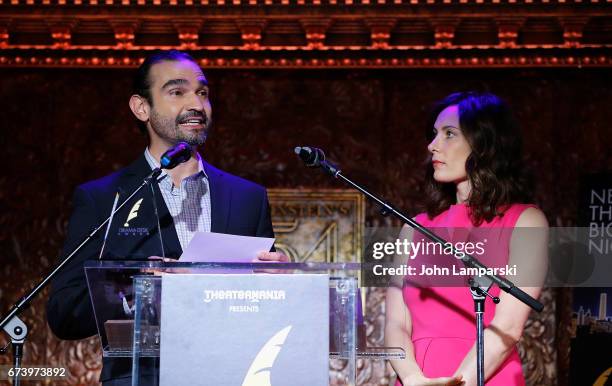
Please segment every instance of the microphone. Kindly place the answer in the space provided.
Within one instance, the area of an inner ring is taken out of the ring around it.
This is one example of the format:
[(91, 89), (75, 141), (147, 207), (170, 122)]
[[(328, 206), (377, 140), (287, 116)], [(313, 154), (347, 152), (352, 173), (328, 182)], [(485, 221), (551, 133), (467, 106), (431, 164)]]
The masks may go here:
[(304, 146), (300, 147), (295, 147), (294, 151), (305, 164), (308, 167), (316, 168), (317, 167), (321, 167), (324, 171), (333, 176), (337, 178), (341, 172), (336, 165), (328, 161), (326, 161), (324, 152), (321, 149), (312, 147)]
[(178, 144), (168, 150), (161, 156), (160, 163), (160, 167), (164, 169), (171, 169), (184, 162), (190, 159), (192, 152), (192, 148), (188, 143), (184, 142), (179, 142)]
[(295, 152), (306, 165), (308, 167), (317, 167), (321, 166), (321, 162), (325, 160), (325, 155), (323, 150), (317, 148), (304, 146), (300, 147), (299, 146), (294, 149)]

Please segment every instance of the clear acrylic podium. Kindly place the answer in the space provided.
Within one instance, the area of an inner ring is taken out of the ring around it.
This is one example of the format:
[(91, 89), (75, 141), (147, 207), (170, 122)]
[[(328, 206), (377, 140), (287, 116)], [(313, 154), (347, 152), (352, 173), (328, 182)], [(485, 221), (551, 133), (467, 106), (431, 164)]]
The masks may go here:
[(357, 358), (384, 359), (404, 358), (404, 351), (398, 348), (368, 347), (365, 341), (365, 331), (362, 321), (361, 299), (358, 282), (361, 267), (359, 263), (188, 263), (175, 262), (171, 263), (133, 261), (92, 261), (86, 263), (85, 270), (104, 357), (131, 358), (132, 385), (158, 385), (159, 381), (161, 343), (163, 332), (160, 325), (162, 311), (162, 276), (167, 275), (219, 275), (224, 275), (222, 279), (232, 280), (241, 275), (258, 275), (265, 280), (271, 280), (289, 275), (312, 275), (323, 276), (329, 283), (329, 299), (325, 299), (325, 312), (319, 316), (328, 320), (329, 332), (329, 349), (324, 349), (330, 358), (347, 360), (345, 385), (356, 385), (356, 370)]

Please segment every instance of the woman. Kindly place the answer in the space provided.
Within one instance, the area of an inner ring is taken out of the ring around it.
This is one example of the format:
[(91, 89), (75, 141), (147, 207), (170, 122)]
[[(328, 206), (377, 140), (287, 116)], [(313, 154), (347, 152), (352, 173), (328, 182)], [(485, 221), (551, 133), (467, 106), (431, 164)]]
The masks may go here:
[[(427, 227), (463, 228), (477, 231), (491, 229), (508, 229), (507, 236), (496, 239), (496, 250), (502, 250), (502, 259), (511, 266), (522, 256), (529, 256), (528, 268), (523, 261), (517, 268), (539, 273), (533, 287), (520, 287), (528, 294), (537, 299), (541, 290), (540, 284), (546, 271), (548, 226), (543, 212), (529, 202), (529, 194), (521, 163), (520, 136), (512, 115), (506, 105), (497, 97), (489, 93), (466, 92), (449, 95), (436, 106), (428, 134), (430, 159), (427, 176), (428, 190), (425, 206), (427, 211), (415, 217), (416, 221)], [(406, 354), (406, 359), (390, 361), (403, 386), (438, 385), (476, 385), (476, 360), (474, 303), (467, 287), (432, 287), (407, 285), (406, 279), (402, 288), (392, 287), (388, 289), (386, 302), (387, 316), (385, 331), (386, 346), (401, 346)], [(516, 347), (531, 309), (512, 296), (492, 286), (489, 293), (500, 297), (501, 301), (497, 306), (487, 297), (485, 310), (484, 355), (486, 384), (503, 386), (524, 385), (524, 379)], [(519, 232), (520, 227), (538, 227), (541, 231), (530, 230), (528, 243)], [(400, 237), (413, 240), (412, 229), (405, 226)]]

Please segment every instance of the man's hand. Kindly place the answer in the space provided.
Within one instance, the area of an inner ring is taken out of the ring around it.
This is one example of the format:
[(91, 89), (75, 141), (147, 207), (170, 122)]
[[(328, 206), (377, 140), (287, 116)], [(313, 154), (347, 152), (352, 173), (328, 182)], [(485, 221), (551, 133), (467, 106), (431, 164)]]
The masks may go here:
[[(156, 269), (145, 269), (143, 272), (151, 273), (157, 276), (161, 276), (161, 274), (166, 273), (181, 273), (185, 274), (188, 273), (192, 273), (190, 269), (186, 268), (166, 268), (162, 270)], [(168, 263), (175, 263), (179, 261), (177, 259), (161, 257), (162, 256), (148, 256), (148, 260), (159, 262)]]
[(257, 254), (256, 259), (252, 262), (291, 262), (290, 258), (286, 255), (282, 253), (278, 252), (272, 252), (262, 251)]
[(175, 259), (162, 257), (160, 256), (149, 256), (148, 259), (149, 260), (164, 262), (165, 263), (174, 262), (178, 261)]
[[(273, 262), (291, 262), (291, 259), (286, 255), (282, 253), (278, 252), (273, 252), (263, 251), (259, 252), (253, 262), (257, 263), (260, 262), (266, 263)], [(290, 274), (292, 270), (268, 269), (257, 269), (252, 272), (257, 273), (285, 274)]]

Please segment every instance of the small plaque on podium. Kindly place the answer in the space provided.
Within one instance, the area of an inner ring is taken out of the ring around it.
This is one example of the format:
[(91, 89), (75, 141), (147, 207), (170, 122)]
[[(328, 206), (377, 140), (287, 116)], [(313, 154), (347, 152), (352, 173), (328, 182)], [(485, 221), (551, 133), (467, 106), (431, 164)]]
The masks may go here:
[(228, 275), (207, 274), (203, 275), (165, 275), (162, 280), (162, 304), (161, 327), (164, 332), (161, 338), (160, 385), (237, 385), (250, 386), (285, 385), (303, 385), (308, 386), (327, 385), (329, 381), (329, 274), (312, 274), (294, 275), (276, 274), (244, 275), (240, 274)]

